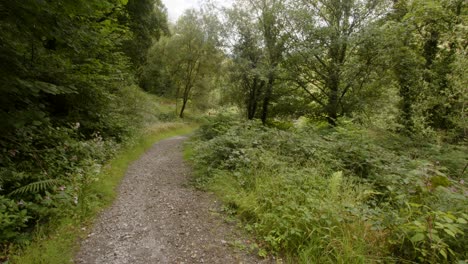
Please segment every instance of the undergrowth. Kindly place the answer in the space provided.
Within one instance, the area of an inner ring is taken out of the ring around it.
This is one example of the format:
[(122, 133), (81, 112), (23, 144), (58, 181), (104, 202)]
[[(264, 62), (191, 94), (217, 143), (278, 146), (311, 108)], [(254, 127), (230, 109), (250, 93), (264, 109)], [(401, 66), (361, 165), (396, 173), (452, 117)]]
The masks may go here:
[(466, 213), (468, 190), (465, 185), (466, 175), (464, 169), (468, 156), (466, 145), (451, 145), (420, 140), (416, 141), (387, 131), (365, 128), (350, 124), (332, 128), (309, 125), (282, 130), (272, 127), (266, 127), (256, 122), (240, 122), (228, 116), (218, 116), (200, 129), (190, 148), (190, 155), (197, 173), (194, 182), (198, 187), (214, 191), (222, 197), (227, 206), (237, 214), (247, 229), (257, 236), (260, 244), (273, 253), (282, 255), (292, 263), (372, 263), (376, 262), (393, 263), (445, 263), (464, 262), (468, 257), (468, 239), (466, 235), (468, 217)]
[[(78, 118), (76, 122), (60, 122), (46, 116), (33, 122), (25, 123), (11, 131), (12, 136), (0, 138), (0, 213), (0, 263), (7, 261), (12, 254), (23, 254), (23, 247), (29, 252), (33, 251), (29, 245), (34, 244), (48, 236), (50, 231), (61, 228), (66, 234), (69, 226), (75, 226), (112, 199), (113, 188), (130, 161), (135, 159), (161, 135), (169, 134), (173, 131), (184, 132), (191, 127), (179, 121), (174, 112), (175, 104), (145, 93), (135, 86), (123, 87), (118, 91), (122, 96), (117, 97), (113, 110), (107, 112), (97, 122)], [(56, 250), (59, 254), (61, 246), (68, 248), (68, 242), (73, 242), (62, 237), (63, 241), (52, 239), (56, 246), (51, 246), (51, 251)], [(49, 250), (37, 249), (47, 257)], [(21, 261), (17, 263), (28, 263)]]
[[(114, 158), (113, 158), (103, 166), (99, 173), (90, 175), (91, 179), (85, 184), (80, 186), (80, 196), (78, 196), (77, 202), (69, 208), (57, 208), (57, 210), (67, 210), (60, 217), (56, 217), (46, 224), (36, 226), (33, 234), (33, 239), (22, 244), (12, 244), (10, 250), (10, 263), (33, 264), (73, 263), (74, 254), (77, 248), (77, 242), (78, 238), (85, 236), (96, 214), (111, 203), (116, 195), (115, 190), (130, 163), (139, 157), (150, 147), (157, 141), (166, 138), (176, 135), (190, 133), (196, 127), (192, 124), (177, 122), (171, 123), (162, 123), (149, 126), (140, 133), (132, 138), (125, 146), (120, 149)], [(66, 189), (72, 187), (66, 187), (56, 192), (66, 192)]]

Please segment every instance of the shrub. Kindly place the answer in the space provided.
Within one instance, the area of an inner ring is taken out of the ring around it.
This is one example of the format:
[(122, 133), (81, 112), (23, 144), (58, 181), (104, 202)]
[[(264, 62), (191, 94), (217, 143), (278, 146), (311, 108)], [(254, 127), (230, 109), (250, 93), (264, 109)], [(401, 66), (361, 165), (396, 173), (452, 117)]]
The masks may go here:
[(244, 222), (247, 229), (255, 233), (271, 252), (283, 253), (294, 261), (326, 263), (365, 263), (371, 261), (409, 261), (443, 263), (466, 259), (466, 242), (467, 220), (464, 211), (467, 207), (467, 190), (457, 172), (467, 156), (466, 146), (438, 146), (431, 142), (413, 142), (407, 138), (384, 131), (365, 129), (348, 124), (333, 129), (304, 126), (294, 131), (265, 127), (256, 122), (225, 122), (225, 117), (218, 117), (211, 123), (202, 127), (193, 146), (193, 159), (197, 174), (195, 180), (198, 186), (216, 191)]

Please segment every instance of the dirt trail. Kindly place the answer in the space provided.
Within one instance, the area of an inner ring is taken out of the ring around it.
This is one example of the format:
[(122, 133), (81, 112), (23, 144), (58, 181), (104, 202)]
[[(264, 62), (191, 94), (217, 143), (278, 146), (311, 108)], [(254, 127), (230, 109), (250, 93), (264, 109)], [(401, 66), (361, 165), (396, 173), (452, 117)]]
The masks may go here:
[(97, 263), (101, 264), (108, 263), (117, 264), (130, 263), (134, 264), (141, 263), (265, 263), (268, 262), (238, 250), (228, 245), (233, 241), (238, 240), (240, 235), (233, 227), (225, 223), (219, 215), (212, 213), (219, 210), (219, 205), (211, 195), (198, 191), (187, 185), (190, 174), (190, 169), (184, 162), (182, 158), (182, 143), (186, 138), (180, 136), (158, 142), (138, 160), (131, 165), (118, 190), (119, 194), (113, 205), (100, 216), (88, 238), (82, 241), (80, 250), (75, 259), (75, 263)]

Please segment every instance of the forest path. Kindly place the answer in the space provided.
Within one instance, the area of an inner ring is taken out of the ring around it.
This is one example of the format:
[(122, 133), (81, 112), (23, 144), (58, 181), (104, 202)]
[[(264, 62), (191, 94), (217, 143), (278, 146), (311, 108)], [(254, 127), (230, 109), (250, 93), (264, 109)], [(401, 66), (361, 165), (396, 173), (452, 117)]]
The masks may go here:
[(178, 136), (158, 142), (139, 159), (130, 166), (118, 190), (118, 197), (110, 208), (104, 211), (96, 221), (91, 234), (81, 242), (81, 248), (75, 259), (75, 263), (98, 264), (108, 263), (117, 264), (130, 263), (134, 264), (141, 263), (264, 263), (268, 262), (229, 246), (229, 241), (243, 240), (234, 227), (224, 222), (219, 215), (220, 204), (216, 201), (212, 195), (196, 190), (188, 185), (191, 170), (182, 157), (182, 145), (186, 137)]

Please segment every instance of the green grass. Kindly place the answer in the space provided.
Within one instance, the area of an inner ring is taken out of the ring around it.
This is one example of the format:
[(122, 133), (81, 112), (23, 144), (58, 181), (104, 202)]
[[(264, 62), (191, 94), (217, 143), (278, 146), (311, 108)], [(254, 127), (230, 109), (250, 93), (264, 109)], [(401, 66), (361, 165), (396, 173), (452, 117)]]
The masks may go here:
[(91, 185), (86, 191), (86, 195), (91, 198), (87, 200), (86, 209), (79, 212), (73, 217), (64, 218), (57, 221), (46, 226), (42, 226), (35, 231), (35, 238), (30, 244), (22, 248), (12, 249), (12, 252), (9, 263), (28, 264), (56, 264), (73, 263), (73, 258), (78, 249), (78, 242), (80, 238), (84, 238), (92, 227), (92, 223), (98, 213), (111, 204), (116, 195), (116, 188), (125, 174), (129, 165), (138, 158), (157, 141), (174, 136), (178, 135), (190, 133), (198, 126), (194, 124), (176, 123), (162, 123), (149, 127), (135, 137), (133, 141), (121, 150), (118, 155), (106, 164), (103, 169), (98, 178), (99, 180)]
[(285, 263), (453, 263), (466, 260), (466, 234), (468, 218), (465, 213), (467, 206), (465, 180), (461, 175), (467, 159), (465, 145), (436, 145), (430, 141), (416, 141), (390, 132), (382, 132), (356, 126), (343, 126), (332, 129), (308, 128), (304, 130), (281, 130), (265, 127), (253, 122), (236, 123), (228, 117), (220, 116), (202, 127), (185, 150), (185, 157), (191, 159), (195, 172), (194, 182), (197, 187), (214, 192), (225, 205), (230, 213), (242, 221), (246, 230), (256, 237), (259, 247), (284, 258)]

